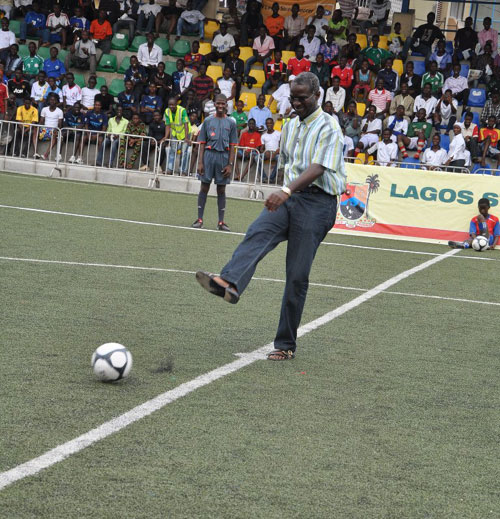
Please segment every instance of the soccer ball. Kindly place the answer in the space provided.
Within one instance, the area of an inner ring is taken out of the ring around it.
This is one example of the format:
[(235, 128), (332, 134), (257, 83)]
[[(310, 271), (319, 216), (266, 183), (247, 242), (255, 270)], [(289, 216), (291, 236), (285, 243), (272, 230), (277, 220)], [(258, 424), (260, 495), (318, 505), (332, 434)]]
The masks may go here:
[(92, 355), (91, 363), (94, 373), (99, 380), (105, 382), (117, 381), (128, 376), (132, 367), (132, 357), (130, 352), (122, 345), (118, 343), (107, 343), (98, 347)]
[(477, 251), (483, 251), (487, 249), (489, 245), (489, 243), (488, 239), (484, 236), (478, 236), (473, 240), (472, 244), (472, 248)]

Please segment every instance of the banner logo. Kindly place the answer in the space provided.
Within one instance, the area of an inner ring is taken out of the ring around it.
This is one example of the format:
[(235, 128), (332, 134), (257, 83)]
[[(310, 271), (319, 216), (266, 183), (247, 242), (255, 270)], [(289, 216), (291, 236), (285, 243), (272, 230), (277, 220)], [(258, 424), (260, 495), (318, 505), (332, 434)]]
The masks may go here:
[(365, 184), (353, 183), (348, 183), (346, 187), (346, 191), (342, 194), (336, 223), (350, 228), (361, 227), (371, 227), (375, 225), (376, 219), (370, 217), (369, 208), (370, 197), (377, 192), (380, 187), (379, 174), (367, 176)]

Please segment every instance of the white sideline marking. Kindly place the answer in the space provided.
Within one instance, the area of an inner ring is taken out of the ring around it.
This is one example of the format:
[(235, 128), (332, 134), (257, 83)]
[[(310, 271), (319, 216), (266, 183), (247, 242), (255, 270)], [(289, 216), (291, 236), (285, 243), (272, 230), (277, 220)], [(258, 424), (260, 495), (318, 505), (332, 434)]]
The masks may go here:
[[(239, 370), (259, 360), (265, 359), (265, 353), (274, 346), (272, 342), (262, 347), (243, 355), (236, 360), (199, 376), (140, 405), (70, 441), (64, 443), (31, 460), (17, 466), (0, 474), (0, 490), (26, 477), (36, 474), (42, 470), (51, 466), (134, 423), (182, 397), (202, 387)], [(393, 277), (360, 295), (351, 301), (300, 327), (298, 331), (298, 337), (302, 337), (371, 299), (397, 283), (457, 253), (457, 248), (405, 271)]]
[[(0, 260), (9, 261), (26, 262), (48, 264), (56, 264), (74, 266), (112, 268), (147, 271), (177, 273), (195, 275), (195, 271), (154, 267), (149, 267), (96, 263), (75, 262), (71, 261), (53, 260), (0, 256)], [(413, 293), (389, 291), (383, 291), (384, 294), (425, 298), (489, 305), (500, 306), (500, 303), (494, 302), (475, 300), (442, 296)], [(368, 289), (313, 282), (309, 282), (310, 286), (339, 289), (348, 291), (367, 292)], [(285, 280), (273, 278), (257, 277), (253, 277), (252, 280), (285, 283)]]
[[(160, 227), (201, 232), (220, 233), (222, 232), (214, 229), (194, 229), (191, 227), (160, 223), (140, 221), (127, 219), (107, 217), (74, 213), (15, 206), (0, 204), (0, 208), (20, 210), (24, 211), (75, 217), (108, 221), (113, 221), (140, 225)], [(334, 246), (370, 250), (393, 252), (420, 255), (432, 256), (437, 257), (441, 255), (440, 253), (387, 248), (328, 242), (323, 241), (320, 245)], [(456, 257), (460, 259), (466, 259), (490, 261), (500, 261), (496, 258), (461, 256)], [(229, 231), (221, 234), (241, 236), (245, 236), (245, 233)]]

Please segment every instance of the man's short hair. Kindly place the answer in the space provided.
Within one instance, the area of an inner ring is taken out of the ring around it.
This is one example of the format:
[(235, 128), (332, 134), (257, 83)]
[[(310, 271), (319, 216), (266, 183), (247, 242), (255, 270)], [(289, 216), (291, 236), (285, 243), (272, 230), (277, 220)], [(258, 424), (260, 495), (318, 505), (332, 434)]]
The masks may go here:
[(310, 72), (303, 72), (298, 75), (295, 78), (292, 82), (298, 85), (304, 85), (308, 86), (312, 94), (320, 93), (320, 83), (318, 77), (314, 74)]
[(491, 206), (490, 200), (487, 198), (481, 198), (478, 202), (478, 206), (484, 206), (482, 205), (489, 207)]

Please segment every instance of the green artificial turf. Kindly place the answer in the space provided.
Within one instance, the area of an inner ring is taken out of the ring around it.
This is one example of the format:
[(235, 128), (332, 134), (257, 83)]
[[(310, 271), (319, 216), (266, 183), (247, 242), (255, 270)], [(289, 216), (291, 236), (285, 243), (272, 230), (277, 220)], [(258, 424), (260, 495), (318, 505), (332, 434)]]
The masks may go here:
[[(295, 361), (285, 363), (257, 362), (196, 391), (57, 464), (0, 491), (0, 518), (152, 517), (255, 518), (496, 518), (500, 511), (498, 340), (499, 306), (394, 294), (381, 294), (300, 339)], [(0, 356), (0, 472), (32, 459), (155, 396), (233, 360), (236, 353), (253, 351), (273, 340), (283, 288), (285, 243), (261, 262), (255, 276), (276, 281), (254, 280), (236, 307), (203, 292), (189, 272), (201, 269), (217, 271), (229, 257), (242, 236), (30, 212), (2, 208), (2, 256), (18, 258), (169, 269), (173, 272), (0, 260), (3, 310)], [(186, 226), (195, 219), (195, 196), (0, 174), (0, 204)], [(429, 260), (432, 256), (341, 246), (350, 245), (440, 253), (447, 249), (437, 245), (331, 235), (326, 240), (340, 245), (320, 246), (310, 281), (344, 288), (311, 285), (302, 322), (306, 323), (362, 294), (349, 288), (369, 289), (403, 271)], [(495, 262), (449, 258), (391, 287), (390, 291), (500, 303), (498, 254), (484, 252)], [(90, 356), (99, 344), (111, 341), (124, 343), (134, 355), (131, 377), (116, 384), (100, 384), (91, 377)], [(232, 230), (243, 233), (263, 204), (229, 199), (227, 213)], [(216, 225), (215, 200), (208, 201), (206, 225)]]

